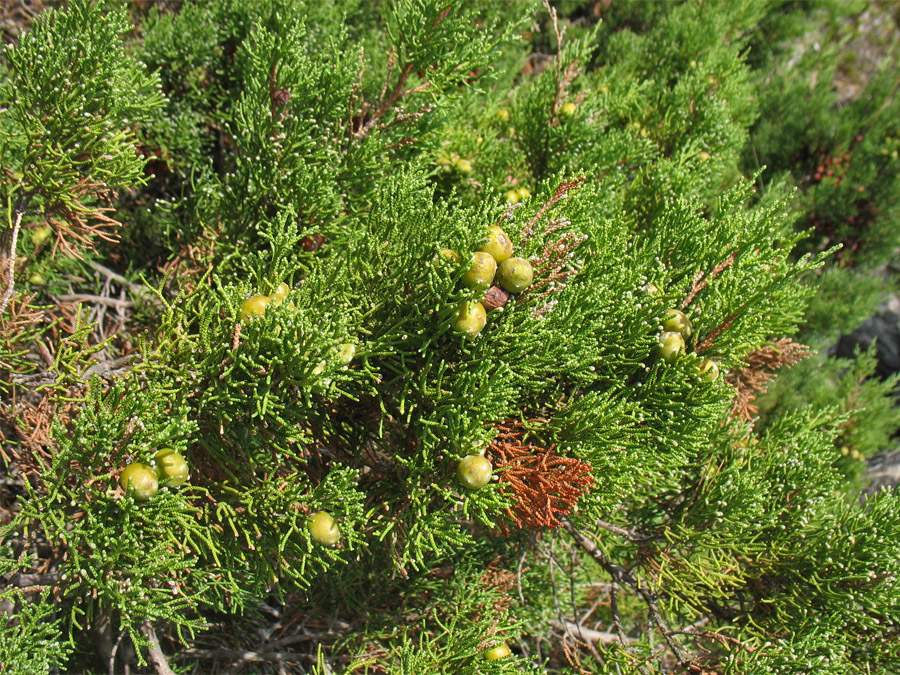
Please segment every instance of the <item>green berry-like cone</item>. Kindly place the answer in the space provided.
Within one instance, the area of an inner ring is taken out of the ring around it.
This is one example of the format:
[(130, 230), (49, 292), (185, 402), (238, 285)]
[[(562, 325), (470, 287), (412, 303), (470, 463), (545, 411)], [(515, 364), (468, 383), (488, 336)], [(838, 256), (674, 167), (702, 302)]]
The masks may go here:
[(520, 293), (529, 287), (533, 280), (533, 269), (531, 264), (527, 260), (517, 257), (511, 257), (500, 265), (497, 274), (497, 279), (500, 286), (509, 293)]
[(451, 249), (447, 248), (441, 248), (441, 255), (445, 258), (451, 261), (458, 263), (460, 262), (460, 257), (458, 253)]
[(286, 299), (291, 289), (285, 282), (281, 282), (276, 289), (270, 298), (271, 302), (275, 307), (280, 306), (284, 299)]
[(183, 484), (189, 478), (189, 470), (188, 465), (184, 457), (170, 448), (167, 448), (159, 450), (154, 457), (155, 463), (155, 471), (159, 480), (164, 482), (168, 487), (177, 487)]
[(719, 367), (714, 361), (706, 357), (703, 357), (698, 364), (697, 368), (699, 377), (705, 381), (710, 382), (714, 382), (719, 377)]
[(484, 252), (480, 251), (473, 254), (473, 264), (463, 276), (462, 281), (467, 287), (478, 290), (488, 287), (493, 279), (497, 269), (497, 264), (493, 256)]
[(512, 243), (507, 234), (498, 226), (491, 226), (488, 231), (487, 238), (479, 251), (489, 253), (499, 265), (511, 257), (513, 250)]
[(671, 331), (661, 333), (658, 338), (658, 344), (655, 350), (655, 354), (660, 358), (667, 363), (672, 363), (677, 359), (678, 355), (684, 352), (685, 346), (684, 338), (680, 332)]
[(52, 233), (52, 229), (48, 226), (42, 226), (34, 230), (32, 236), (32, 241), (35, 247), (40, 246), (48, 240)]
[(490, 660), (498, 660), (506, 657), (511, 654), (511, 650), (506, 643), (494, 647), (484, 652), (485, 659)]
[(665, 314), (663, 318), (662, 325), (665, 331), (669, 331), (678, 332), (682, 334), (684, 338), (690, 338), (692, 334), (692, 324), (689, 318), (682, 312), (676, 309), (669, 309)]
[(468, 301), (460, 304), (453, 325), (456, 331), (463, 334), (468, 339), (473, 339), (478, 336), (485, 326), (487, 322), (487, 317), (485, 308), (480, 302), (472, 301)]
[(124, 468), (120, 476), (120, 486), (127, 492), (131, 492), (136, 500), (144, 501), (154, 496), (158, 490), (158, 479), (156, 474), (150, 466), (140, 463), (135, 462), (128, 465)]
[(349, 365), (354, 359), (356, 352), (356, 346), (352, 343), (343, 343), (341, 346), (338, 356), (340, 362), (344, 365)]
[(455, 162), (455, 167), (458, 172), (463, 175), (467, 175), (473, 173), (473, 166), (468, 160), (464, 159), (460, 159)]
[(268, 296), (258, 295), (247, 299), (242, 303), (241, 310), (241, 315), (243, 319), (248, 320), (255, 317), (260, 317), (264, 315), (267, 307), (271, 300)]
[(332, 515), (324, 511), (319, 511), (312, 516), (308, 522), (307, 526), (313, 541), (324, 546), (333, 546), (339, 541), (340, 535), (340, 530)]
[(470, 455), (458, 462), (456, 474), (457, 480), (462, 487), (472, 490), (476, 490), (485, 486), (491, 479), (493, 468), (489, 460), (480, 455)]

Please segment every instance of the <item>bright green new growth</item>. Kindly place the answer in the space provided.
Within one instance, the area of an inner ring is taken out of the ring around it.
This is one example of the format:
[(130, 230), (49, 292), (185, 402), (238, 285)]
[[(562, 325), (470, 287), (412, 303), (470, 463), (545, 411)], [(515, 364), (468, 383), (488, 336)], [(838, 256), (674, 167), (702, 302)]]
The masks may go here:
[[(812, 663), (843, 673), (900, 668), (895, 636), (900, 620), (898, 498), (885, 491), (860, 506), (848, 480), (862, 473), (842, 447), (870, 456), (895, 427), (870, 359), (822, 368), (838, 384), (794, 396), (776, 385), (755, 421), (737, 407), (754, 360), (797, 333), (826, 253), (797, 254), (796, 196), (783, 181), (755, 190), (763, 173), (737, 174), (760, 99), (746, 51), (753, 29), (777, 10), (763, 3), (693, 2), (633, 6), (639, 32), (616, 5), (605, 23), (573, 18), (586, 7), (570, 2), (551, 16), (538, 4), (405, 0), (392, 3), (204, 0), (175, 9), (125, 15), (82, 0), (45, 15), (6, 53), (0, 145), (9, 213), (7, 228), (36, 229), (45, 215), (83, 253), (98, 234), (87, 224), (104, 221), (99, 198), (113, 195), (125, 239), (79, 261), (49, 258), (26, 236), (17, 253), (48, 276), (41, 318), (1, 335), (0, 388), (16, 395), (2, 405), (3, 460), (25, 475), (3, 528), (0, 570), (12, 576), (53, 568), (52, 593), (0, 589), (0, 598), (16, 598), (18, 622), (0, 623), (0, 669), (33, 661), (40, 668), (110, 668), (166, 658), (175, 670), (226, 668), (203, 644), (216, 644), (249, 670), (278, 671), (277, 654), (320, 673), (410, 673), (681, 672), (692, 666), (730, 673), (774, 673)], [(485, 283), (466, 284), (464, 267), (491, 227), (501, 227), (534, 274), (468, 341), (460, 337), (460, 309), (477, 305)], [(151, 463), (159, 448), (170, 448), (190, 466), (190, 480), (142, 500), (131, 499), (117, 482), (126, 464)], [(102, 307), (122, 309), (128, 327), (112, 328), (99, 310), (69, 326), (54, 307), (75, 290)], [(673, 307), (693, 323), (673, 359), (653, 355)], [(475, 456), (481, 473), (466, 483), (459, 465)], [(265, 292), (284, 300), (249, 309), (246, 300)], [(442, 171), (450, 156), (464, 157), (470, 170)], [(484, 652), (502, 642), (513, 654), (493, 661)], [(865, 409), (877, 411), (882, 424), (866, 426)], [(706, 358), (722, 373), (705, 379)], [(440, 256), (461, 251), (462, 264)]]

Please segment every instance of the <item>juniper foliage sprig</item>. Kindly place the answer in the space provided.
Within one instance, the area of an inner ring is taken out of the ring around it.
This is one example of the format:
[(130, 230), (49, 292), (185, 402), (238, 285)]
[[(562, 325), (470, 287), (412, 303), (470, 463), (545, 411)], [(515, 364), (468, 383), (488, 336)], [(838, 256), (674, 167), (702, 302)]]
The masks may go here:
[(143, 161), (134, 151), (135, 137), (132, 125), (142, 123), (162, 102), (157, 79), (147, 76), (140, 66), (126, 57), (120, 37), (129, 29), (124, 12), (99, 13), (87, 2), (75, 2), (67, 12), (49, 12), (13, 47), (8, 47), (5, 56), (10, 72), (8, 90), (15, 92), (16, 104), (6, 111), (19, 125), (14, 133), (28, 140), (21, 158), (21, 181), (10, 189), (37, 201), (50, 219), (68, 228), (68, 237), (56, 239), (60, 246), (70, 249), (74, 240), (90, 247), (90, 219), (99, 219), (103, 224), (111, 222), (96, 201), (142, 180)]

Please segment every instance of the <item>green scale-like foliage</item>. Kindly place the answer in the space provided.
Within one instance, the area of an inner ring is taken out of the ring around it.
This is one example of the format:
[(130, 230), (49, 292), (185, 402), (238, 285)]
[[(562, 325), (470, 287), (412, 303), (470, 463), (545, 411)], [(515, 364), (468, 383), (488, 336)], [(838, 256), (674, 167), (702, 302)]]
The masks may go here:
[[(9, 672), (47, 672), (64, 664), (72, 650), (63, 638), (60, 618), (54, 616), (55, 608), (49, 598), (50, 592), (47, 588), (41, 594), (37, 602), (33, 602), (19, 590), (10, 590), (0, 593), (0, 602), (16, 609), (0, 620), (0, 667)], [(0, 549), (0, 570), (4, 575), (16, 573), (22, 562), (12, 557), (12, 547), (4, 544)]]
[[(546, 627), (587, 611), (610, 632), (620, 618), (628, 639), (580, 649), (594, 671), (667, 672), (649, 634), (645, 591), (672, 628), (703, 624), (736, 641), (704, 639), (721, 669), (774, 672), (793, 657), (894, 666), (897, 651), (884, 640), (898, 623), (895, 563), (896, 498), (884, 493), (862, 508), (849, 496), (837, 446), (850, 442), (871, 453), (878, 440), (848, 430), (866, 406), (844, 406), (853, 393), (802, 400), (755, 428), (730, 418), (734, 380), (700, 378), (699, 359), (709, 356), (726, 372), (741, 369), (752, 351), (796, 332), (813, 289), (798, 282), (815, 275), (826, 256), (793, 256), (801, 240), (790, 217), (798, 197), (778, 181), (758, 195), (736, 168), (758, 107), (743, 32), (765, 18), (765, 4), (689, 3), (633, 10), (646, 23), (637, 31), (574, 22), (559, 46), (551, 20), (533, 4), (409, 2), (343, 5), (275, 0), (257, 3), (206, 0), (166, 13), (149, 12), (135, 35), (135, 61), (116, 51), (116, 71), (75, 72), (96, 90), (98, 74), (135, 83), (131, 101), (102, 120), (118, 129), (114, 188), (144, 180), (132, 141), (173, 156), (151, 185), (120, 209), (173, 263), (151, 285), (139, 355), (130, 372), (85, 384), (78, 379), (92, 346), (60, 342), (56, 365), (71, 411), (55, 424), (9, 534), (43, 537), (60, 545), (60, 601), (71, 637), (107, 618), (140, 649), (152, 644), (145, 620), (186, 645), (217, 616), (232, 615), (234, 645), (255, 653), (261, 599), (282, 604), (279, 625), (330, 625), (325, 647), (313, 650), (317, 671), (427, 673), (543, 672), (564, 662)], [(458, 461), (480, 451), (497, 463), (509, 428), (524, 429), (516, 440), (583, 468), (591, 479), (558, 531), (523, 530), (509, 515), (523, 497), (508, 479), (516, 466), (495, 466), (495, 480), (469, 491), (454, 479)], [(533, 287), (510, 298), (474, 340), (453, 330), (459, 304), (482, 296), (460, 282), (489, 227), (498, 223), (537, 270)], [(177, 449), (191, 467), (188, 481), (141, 502), (117, 484), (127, 462), (150, 462), (162, 446)], [(78, 3), (33, 32), (97, 24), (116, 45), (123, 16)], [(685, 352), (667, 363), (653, 354), (667, 313), (682, 308), (694, 324)], [(317, 511), (328, 511), (341, 530), (336, 545), (317, 543), (307, 525)], [(531, 24), (536, 44), (555, 53), (538, 73), (522, 72), (531, 48), (515, 34)], [(274, 294), (283, 282), (290, 292), (255, 318), (241, 314), (247, 297)], [(620, 575), (616, 607), (590, 593), (622, 570), (640, 580), (630, 590)], [(488, 663), (482, 652), (501, 641), (516, 646), (516, 656)], [(140, 62), (157, 72), (168, 100), (162, 109), (153, 79), (142, 79)], [(879, 411), (885, 388), (864, 386), (864, 404)], [(506, 192), (524, 186), (532, 193), (511, 206)], [(597, 546), (573, 545), (575, 527)], [(21, 107), (22, 128), (41, 119)], [(92, 167), (59, 164), (69, 176)]]
[(162, 101), (155, 78), (148, 77), (139, 65), (126, 58), (120, 36), (130, 28), (123, 13), (100, 14), (86, 2), (75, 2), (66, 13), (49, 12), (30, 32), (23, 35), (16, 47), (7, 49), (5, 56), (11, 75), (8, 86), (15, 93), (16, 103), (7, 113), (18, 123), (17, 133), (28, 139), (21, 159), (24, 188), (40, 195), (49, 211), (81, 210), (77, 203), (79, 196), (97, 189), (118, 189), (129, 187), (142, 178), (143, 160), (134, 153), (121, 150), (135, 140), (131, 126), (142, 122)]
[(180, 447), (194, 424), (186, 419), (185, 410), (166, 406), (166, 390), (157, 387), (143, 388), (136, 380), (124, 380), (104, 394), (98, 381), (94, 381), (77, 419), (69, 430), (57, 424), (52, 432), (60, 446), (49, 464), (43, 467), (44, 478), (39, 492), (33, 491), (22, 515), (26, 523), (38, 523), (48, 540), (62, 543), (67, 553), (60, 567), (66, 595), (80, 599), (72, 605), (70, 630), (87, 625), (112, 609), (120, 618), (121, 626), (140, 642), (138, 628), (142, 619), (155, 617), (171, 620), (179, 629), (195, 627), (199, 619), (188, 612), (195, 602), (192, 596), (205, 594), (208, 583), (200, 579), (195, 586), (190, 571), (196, 561), (190, 550), (197, 532), (193, 525), (196, 510), (181, 492), (163, 489), (148, 506), (137, 502), (132, 495), (126, 496), (116, 488), (120, 469), (134, 460), (149, 463), (156, 450), (164, 446)]

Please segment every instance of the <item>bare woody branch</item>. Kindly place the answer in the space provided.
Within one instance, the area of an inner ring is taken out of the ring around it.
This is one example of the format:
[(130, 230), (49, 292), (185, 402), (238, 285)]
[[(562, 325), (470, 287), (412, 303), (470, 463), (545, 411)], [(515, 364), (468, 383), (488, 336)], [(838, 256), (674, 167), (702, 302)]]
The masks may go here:
[(563, 181), (558, 187), (554, 195), (546, 202), (542, 206), (537, 213), (526, 226), (522, 232), (520, 245), (525, 245), (534, 234), (533, 229), (549, 209), (563, 198), (569, 192), (579, 189), (586, 177), (582, 176), (570, 181)]
[(5, 311), (13, 294), (14, 288), (15, 266), (17, 241), (22, 219), (25, 212), (17, 209), (15, 215), (11, 236), (10, 250), (8, 254), (6, 274), (7, 280), (7, 286), (0, 300), (0, 315)]
[(736, 252), (732, 252), (723, 262), (715, 266), (708, 276), (704, 278), (705, 274), (702, 270), (698, 272), (694, 280), (690, 291), (682, 303), (682, 309), (686, 308), (700, 291), (707, 286), (708, 282), (713, 279), (719, 274), (730, 266), (736, 260)]
[(688, 667), (691, 662), (682, 648), (672, 637), (674, 633), (667, 626), (659, 610), (658, 603), (658, 596), (649, 589), (646, 583), (636, 576), (632, 570), (609, 561), (599, 547), (585, 535), (575, 528), (567, 518), (563, 517), (560, 521), (562, 525), (569, 533), (580, 547), (586, 552), (609, 574), (616, 583), (629, 587), (640, 596), (647, 606), (649, 615), (652, 622), (660, 632), (681, 667)]
[(175, 672), (169, 667), (167, 659), (161, 649), (159, 641), (155, 631), (149, 620), (144, 620), (141, 630), (142, 633), (149, 643), (148, 652), (148, 660), (154, 667), (158, 675), (175, 675)]

